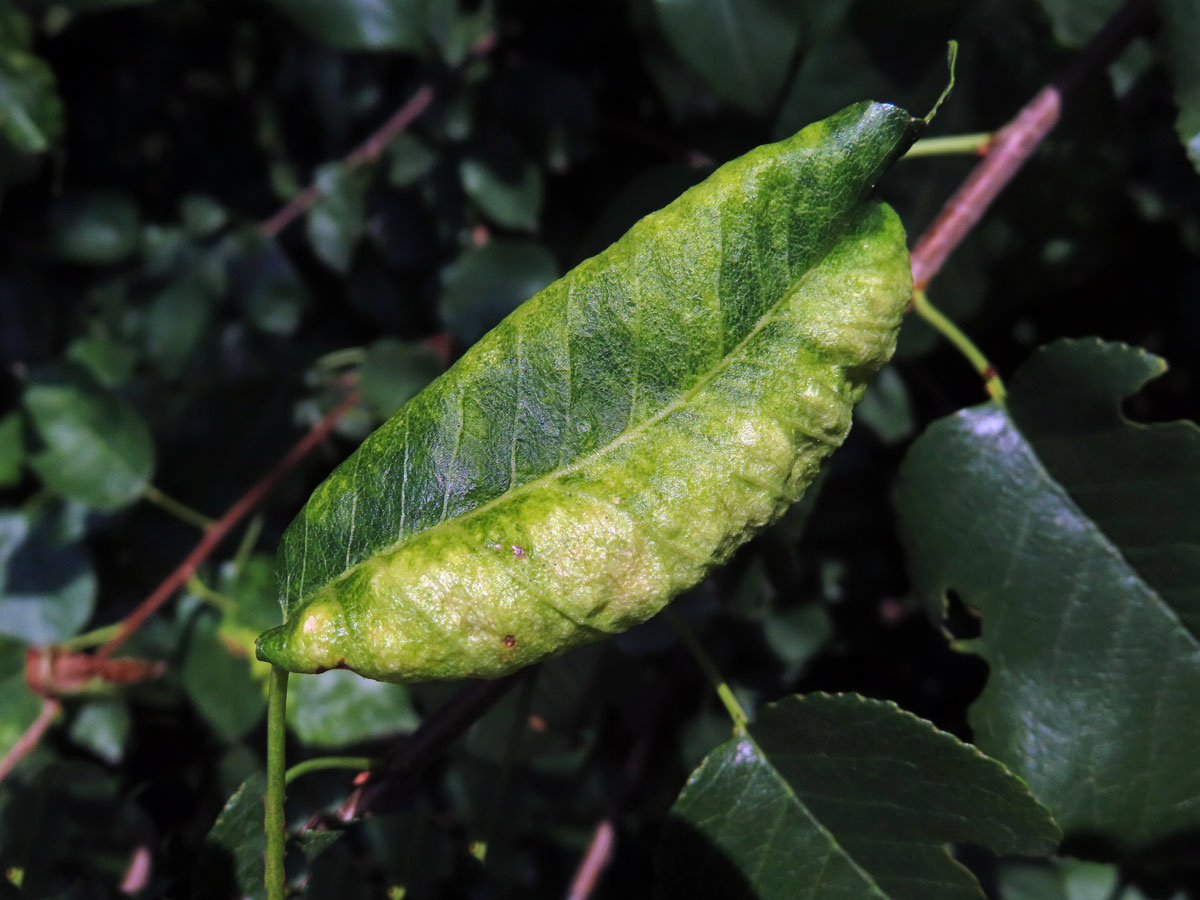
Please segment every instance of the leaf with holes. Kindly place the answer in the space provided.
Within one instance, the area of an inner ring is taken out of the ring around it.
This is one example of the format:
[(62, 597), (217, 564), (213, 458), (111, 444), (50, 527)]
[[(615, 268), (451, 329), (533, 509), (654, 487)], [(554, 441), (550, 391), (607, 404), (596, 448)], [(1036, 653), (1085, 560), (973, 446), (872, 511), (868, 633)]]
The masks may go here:
[(372, 678), (400, 681), (496, 676), (647, 620), (795, 501), (849, 430), (851, 411), (873, 373), (890, 357), (911, 284), (903, 230), (893, 211), (868, 199), (872, 186), (914, 137), (917, 125), (907, 113), (889, 105), (862, 103), (733, 161), (518, 308), (371, 437), (320, 486), (284, 537), (278, 562), (286, 623), (259, 638), (259, 657), (297, 672), (346, 667)]
[(1186, 421), (1142, 427), (1122, 418), (1119, 402), (1166, 368), (1159, 358), (1127, 346), (1090, 341), (1061, 341), (1042, 350), (1016, 374), (1006, 409), (990, 402), (938, 421), (914, 444), (903, 466), (898, 499), (902, 532), (916, 589), (938, 605), (949, 590), (981, 614), (982, 636), (962, 646), (985, 657), (992, 669), (985, 689), (970, 711), (978, 745), (1023, 776), (1065, 829), (1098, 834), (1127, 847), (1139, 847), (1200, 826), (1200, 772), (1194, 760), (1200, 733), (1200, 524), (1200, 429)]

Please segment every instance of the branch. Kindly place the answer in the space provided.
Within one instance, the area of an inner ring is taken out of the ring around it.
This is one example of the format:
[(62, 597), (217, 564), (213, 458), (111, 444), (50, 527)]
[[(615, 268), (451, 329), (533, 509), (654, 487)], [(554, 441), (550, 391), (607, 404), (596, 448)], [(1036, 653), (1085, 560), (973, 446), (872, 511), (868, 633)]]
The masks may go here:
[(1150, 8), (1150, 0), (1127, 0), (1060, 77), (1040, 91), (1009, 124), (996, 133), (987, 154), (943, 207), (938, 216), (917, 242), (911, 254), (914, 290), (923, 291), (948, 258), (1025, 163), (1040, 143), (1058, 122), (1063, 99), (1083, 81), (1105, 66), (1133, 38), (1144, 23)]
[(260, 503), (281, 478), (326, 438), (338, 422), (358, 401), (358, 393), (352, 393), (311, 428), (307, 434), (264, 476), (243, 495), (207, 530), (196, 546), (172, 573), (131, 613), (122, 621), (120, 630), (96, 653), (99, 658), (107, 658), (119, 647), (180, 588), (184, 586), (199, 566), (212, 552), (234, 526)]
[(334, 813), (317, 815), (306, 824), (303, 830), (327, 830), (332, 827), (339, 827), (370, 814), (382, 806), (387, 798), (402, 788), (439, 756), (444, 749), (516, 684), (519, 675), (511, 675), (498, 680), (472, 682), (425, 720), (413, 734), (403, 741), (381, 769), (360, 774), (355, 780), (356, 788)]
[[(349, 169), (355, 169), (376, 161), (391, 142), (407, 129), (409, 125), (427, 109), (434, 97), (434, 90), (428, 85), (424, 85), (378, 129), (344, 159), (344, 165)], [(321, 195), (319, 186), (314, 182), (306, 187), (273, 215), (259, 224), (259, 233), (268, 238), (275, 238), (293, 221), (302, 215), (317, 202)]]

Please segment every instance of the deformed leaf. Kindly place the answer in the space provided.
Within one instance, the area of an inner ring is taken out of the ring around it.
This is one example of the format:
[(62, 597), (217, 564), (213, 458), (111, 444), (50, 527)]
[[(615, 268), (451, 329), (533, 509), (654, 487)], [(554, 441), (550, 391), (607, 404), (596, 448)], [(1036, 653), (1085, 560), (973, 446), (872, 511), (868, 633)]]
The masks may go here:
[(1049, 814), (1033, 798), (1024, 784), (996, 761), (890, 703), (857, 697), (816, 694), (790, 697), (766, 707), (746, 734), (716, 748), (693, 774), (675, 804), (658, 852), (655, 895), (661, 898), (819, 898), (823, 900), (964, 900), (985, 897), (972, 874), (947, 853), (946, 843), (970, 843), (1000, 854), (1048, 855), (1061, 837)]
[(728, 164), (521, 306), (371, 437), (318, 488), (281, 543), (279, 572), (286, 624), (260, 637), (259, 657), (301, 673), (342, 666), (383, 681), (492, 677), (647, 620), (795, 501), (849, 429), (851, 409), (871, 376), (890, 356), (911, 283), (903, 230), (892, 210), (866, 199), (879, 176), (915, 136), (915, 120), (893, 106), (861, 102), (779, 144), (763, 146)]
[(1012, 379), (1008, 411), (991, 402), (935, 422), (913, 446), (902, 469), (898, 503), (909, 565), (917, 591), (938, 602), (951, 590), (981, 615), (982, 637), (962, 645), (986, 658), (991, 669), (986, 688), (970, 711), (978, 745), (1021, 775), (1067, 830), (1099, 834), (1123, 847), (1138, 847), (1200, 826), (1200, 769), (1194, 764), (1200, 726), (1194, 711), (1200, 707), (1200, 594), (1195, 590), (1200, 571), (1200, 430), (1189, 422), (1140, 427), (1120, 417), (1120, 400), (1163, 369), (1161, 360), (1130, 347), (1093, 341), (1059, 342), (1041, 351)]
[(31, 381), (24, 393), (24, 404), (34, 431), (42, 446), (29, 456), (29, 464), (48, 486), (59, 494), (99, 510), (112, 510), (128, 505), (140, 497), (153, 472), (156, 451), (148, 426), (138, 412), (114, 394), (74, 371), (49, 372)]

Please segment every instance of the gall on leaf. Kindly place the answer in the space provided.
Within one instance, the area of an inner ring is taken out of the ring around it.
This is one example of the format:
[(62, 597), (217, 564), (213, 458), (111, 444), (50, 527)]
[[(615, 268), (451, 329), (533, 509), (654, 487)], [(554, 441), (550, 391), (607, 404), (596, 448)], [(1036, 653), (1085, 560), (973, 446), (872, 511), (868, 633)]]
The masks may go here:
[(880, 176), (914, 139), (920, 124), (896, 106), (863, 102), (728, 163), (518, 308), (371, 436), (317, 488), (282, 540), (278, 568), (285, 623), (259, 637), (258, 657), (295, 672), (315, 672), (340, 663), (366, 677), (397, 682), (498, 676), (642, 622), (703, 577), (802, 495), (824, 459), (843, 442), (868, 380), (890, 358), (912, 283), (904, 232), (893, 210), (869, 198)]

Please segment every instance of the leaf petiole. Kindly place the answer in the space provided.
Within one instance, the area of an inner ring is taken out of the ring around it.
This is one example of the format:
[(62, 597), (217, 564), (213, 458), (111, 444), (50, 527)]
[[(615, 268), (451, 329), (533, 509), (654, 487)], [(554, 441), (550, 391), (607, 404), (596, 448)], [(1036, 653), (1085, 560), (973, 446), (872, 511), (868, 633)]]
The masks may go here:
[(666, 608), (661, 614), (677, 633), (711, 681), (734, 725), (735, 734), (745, 734), (749, 717), (720, 672), (692, 629), (673, 610)]
[(971, 364), (983, 380), (988, 394), (1003, 406), (1006, 395), (1006, 390), (995, 368), (964, 332), (932, 305), (924, 291), (914, 290), (912, 298), (913, 309), (947, 339)]
[(215, 520), (169, 496), (151, 484), (147, 483), (142, 494), (144, 499), (183, 522), (204, 531), (212, 526)]
[(326, 756), (306, 760), (287, 769), (284, 778), (285, 785), (290, 785), (295, 779), (315, 771), (335, 769), (345, 769), (361, 771), (366, 771), (374, 767), (380, 761), (371, 757), (343, 756)]
[(964, 154), (984, 155), (995, 137), (989, 132), (974, 133), (919, 139), (905, 154), (901, 159), (935, 156)]

